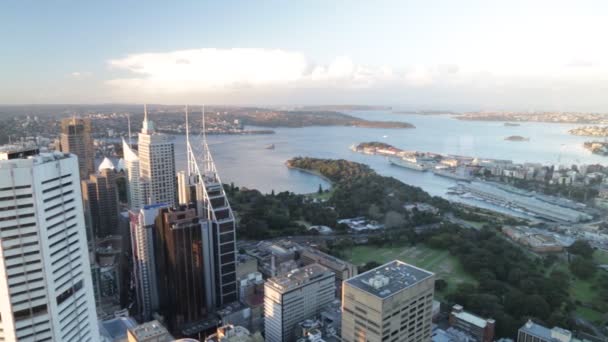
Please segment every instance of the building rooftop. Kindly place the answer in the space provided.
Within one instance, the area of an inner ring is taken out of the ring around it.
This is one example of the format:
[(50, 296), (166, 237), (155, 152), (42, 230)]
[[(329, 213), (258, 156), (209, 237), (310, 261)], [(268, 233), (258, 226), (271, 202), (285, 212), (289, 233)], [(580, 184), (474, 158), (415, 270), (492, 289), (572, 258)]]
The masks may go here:
[(405, 263), (398, 260), (395, 260), (347, 280), (346, 283), (361, 290), (383, 299), (387, 298), (428, 278), (432, 277), (434, 273), (422, 269)]
[(271, 286), (280, 291), (286, 291), (303, 285), (327, 275), (335, 275), (330, 270), (320, 265), (315, 263), (291, 271), (286, 274), (268, 279), (266, 283), (267, 285)]
[(115, 341), (123, 339), (127, 340), (126, 339), (127, 335), (127, 331), (129, 328), (133, 328), (137, 326), (137, 324), (133, 318), (129, 317), (119, 317), (104, 321), (99, 322), (100, 333), (103, 339), (107, 341)]
[(451, 314), (459, 320), (463, 321), (481, 328), (485, 328), (488, 323), (487, 320), (470, 313), (463, 311), (463, 307), (460, 305), (454, 305), (453, 309)]
[(156, 320), (153, 320), (128, 329), (129, 334), (133, 336), (136, 340), (140, 340), (152, 338), (152, 337), (161, 338), (160, 341), (164, 338), (168, 341), (173, 340), (172, 336), (169, 333), (165, 327)]
[(572, 340), (572, 333), (568, 330), (557, 327), (550, 329), (538, 324), (537, 324), (530, 320), (519, 329), (527, 334), (541, 338), (549, 341), (562, 342), (566, 342)]

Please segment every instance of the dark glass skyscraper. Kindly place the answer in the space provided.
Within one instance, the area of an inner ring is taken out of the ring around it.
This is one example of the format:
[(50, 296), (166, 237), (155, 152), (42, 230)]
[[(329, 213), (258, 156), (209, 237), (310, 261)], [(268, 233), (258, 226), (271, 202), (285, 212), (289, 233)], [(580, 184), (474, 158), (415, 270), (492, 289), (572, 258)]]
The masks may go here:
[(184, 324), (189, 324), (204, 319), (209, 312), (209, 305), (205, 299), (204, 266), (204, 260), (201, 222), (194, 207), (183, 206), (176, 209), (163, 208), (156, 219), (155, 248), (160, 306), (160, 310), (167, 318), (170, 330), (175, 331), (182, 328)]

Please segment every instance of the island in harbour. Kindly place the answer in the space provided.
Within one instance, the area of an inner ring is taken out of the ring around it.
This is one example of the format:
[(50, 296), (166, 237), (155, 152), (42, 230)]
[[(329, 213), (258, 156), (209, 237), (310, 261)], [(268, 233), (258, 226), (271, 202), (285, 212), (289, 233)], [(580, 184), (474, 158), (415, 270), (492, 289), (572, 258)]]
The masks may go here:
[(506, 122), (505, 121), (504, 126), (509, 127), (516, 127), (521, 125), (517, 123)]
[(517, 135), (514, 135), (512, 136), (507, 137), (503, 140), (509, 141), (520, 142), (524, 141), (528, 141), (531, 139), (529, 138)]

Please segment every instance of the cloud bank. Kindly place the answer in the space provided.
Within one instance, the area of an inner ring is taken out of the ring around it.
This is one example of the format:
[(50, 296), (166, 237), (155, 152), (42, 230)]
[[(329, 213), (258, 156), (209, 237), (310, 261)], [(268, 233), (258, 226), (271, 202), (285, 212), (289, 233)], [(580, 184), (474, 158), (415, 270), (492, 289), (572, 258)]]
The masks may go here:
[(431, 106), (474, 105), (489, 108), (512, 108), (515, 104), (521, 108), (560, 108), (564, 105), (608, 106), (605, 96), (599, 96), (607, 89), (608, 69), (595, 61), (571, 59), (544, 61), (522, 57), (489, 64), (463, 60), (437, 65), (422, 65), (382, 66), (361, 64), (346, 56), (335, 57), (328, 63), (317, 63), (302, 53), (278, 49), (236, 48), (232, 49), (203, 48), (153, 53), (138, 53), (107, 61), (110, 69), (121, 76), (104, 81), (115, 97), (131, 100), (148, 100), (161, 102), (198, 101), (201, 97), (219, 103), (260, 103), (265, 104), (282, 103), (380, 103), (397, 104), (410, 103)]

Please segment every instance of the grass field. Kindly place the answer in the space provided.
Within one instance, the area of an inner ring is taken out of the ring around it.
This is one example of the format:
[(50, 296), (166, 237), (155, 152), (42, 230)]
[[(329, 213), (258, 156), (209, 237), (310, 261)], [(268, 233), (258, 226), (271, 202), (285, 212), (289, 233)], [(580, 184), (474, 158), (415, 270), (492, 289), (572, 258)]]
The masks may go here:
[(595, 261), (599, 264), (608, 264), (608, 252), (603, 250), (596, 250), (593, 256)]
[[(595, 279), (598, 275), (597, 274), (591, 279), (586, 280), (575, 277), (571, 272), (566, 262), (559, 262), (552, 266), (551, 269), (560, 270), (570, 275), (571, 279), (569, 291), (572, 299), (579, 302), (587, 305), (591, 303), (595, 300), (597, 300), (598, 293), (597, 289), (592, 288)], [(579, 315), (588, 320), (594, 322), (600, 322), (603, 315), (602, 313), (582, 305), (577, 305), (576, 311)], [(595, 253), (594, 258), (597, 262), (601, 262), (597, 259), (605, 256), (596, 254)]]
[(429, 270), (437, 274), (438, 278), (442, 278), (448, 282), (448, 289), (446, 293), (450, 292), (459, 284), (465, 282), (475, 284), (475, 280), (463, 270), (461, 263), (447, 251), (432, 249), (423, 245), (416, 246), (394, 247), (385, 247), (357, 246), (345, 252), (345, 257), (351, 262), (357, 265), (361, 265), (372, 260), (382, 264), (392, 260), (397, 259), (421, 268)]

